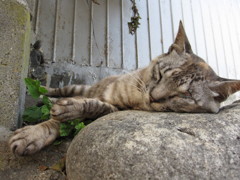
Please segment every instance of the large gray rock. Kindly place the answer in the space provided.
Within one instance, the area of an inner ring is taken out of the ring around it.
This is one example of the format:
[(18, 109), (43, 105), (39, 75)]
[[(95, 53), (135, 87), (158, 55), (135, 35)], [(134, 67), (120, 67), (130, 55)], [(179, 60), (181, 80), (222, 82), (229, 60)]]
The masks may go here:
[(240, 106), (236, 105), (230, 109), (227, 108), (217, 114), (190, 114), (168, 113), (156, 113), (136, 111), (126, 111), (114, 113), (101, 118), (84, 128), (74, 139), (67, 153), (67, 175), (70, 180), (85, 179), (83, 180), (102, 179), (182, 179), (240, 179)]

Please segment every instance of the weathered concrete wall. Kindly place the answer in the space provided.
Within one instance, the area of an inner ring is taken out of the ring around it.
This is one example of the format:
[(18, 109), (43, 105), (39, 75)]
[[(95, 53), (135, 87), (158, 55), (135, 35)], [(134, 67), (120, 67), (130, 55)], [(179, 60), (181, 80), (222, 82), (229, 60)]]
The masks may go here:
[(29, 62), (30, 40), (30, 16), (26, 1), (24, 0), (0, 0), (0, 66), (0, 112), (1, 116), (0, 121), (0, 126), (3, 126), (7, 128), (13, 128), (17, 126), (21, 123), (19, 120), (21, 116), (24, 105), (25, 97), (25, 88), (23, 79), (27, 76), (28, 66)]

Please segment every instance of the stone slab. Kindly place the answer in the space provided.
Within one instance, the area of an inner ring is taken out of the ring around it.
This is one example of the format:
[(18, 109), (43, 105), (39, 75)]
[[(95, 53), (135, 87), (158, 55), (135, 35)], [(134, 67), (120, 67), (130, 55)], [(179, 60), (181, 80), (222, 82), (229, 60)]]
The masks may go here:
[(9, 129), (13, 129), (20, 126), (21, 122), (21, 118), (23, 110), (25, 98), (25, 91), (26, 91), (23, 79), (27, 76), (28, 66), (29, 62), (30, 40), (30, 16), (26, 1), (24, 0), (0, 0), (0, 66), (0, 112), (1, 116), (0, 121), (0, 125)]

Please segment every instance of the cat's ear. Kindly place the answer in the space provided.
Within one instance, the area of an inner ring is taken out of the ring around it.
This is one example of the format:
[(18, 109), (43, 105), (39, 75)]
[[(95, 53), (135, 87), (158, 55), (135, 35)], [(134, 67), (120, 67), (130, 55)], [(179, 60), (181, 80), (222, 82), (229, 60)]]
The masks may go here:
[(182, 54), (183, 52), (192, 53), (192, 51), (191, 46), (189, 42), (183, 26), (182, 21), (179, 22), (179, 27), (177, 35), (174, 42), (170, 47), (169, 49), (169, 53), (174, 50), (179, 54)]
[(208, 85), (211, 90), (217, 94), (217, 96), (215, 98), (218, 102), (222, 102), (227, 99), (230, 95), (238, 91), (240, 91), (240, 80), (233, 80), (221, 78), (220, 78), (216, 81), (209, 82), (209, 84)]

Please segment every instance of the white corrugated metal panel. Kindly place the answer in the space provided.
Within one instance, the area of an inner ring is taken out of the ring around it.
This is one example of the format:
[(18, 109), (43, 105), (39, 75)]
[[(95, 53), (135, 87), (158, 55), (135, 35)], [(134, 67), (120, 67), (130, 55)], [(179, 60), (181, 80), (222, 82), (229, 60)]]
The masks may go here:
[(89, 65), (95, 67), (108, 67), (114, 69), (121, 69), (130, 70), (143, 67), (149, 63), (150, 59), (167, 51), (172, 42), (177, 32), (179, 20), (183, 21), (188, 36), (194, 52), (206, 60), (217, 73), (221, 76), (229, 78), (236, 78), (240, 79), (240, 71), (236, 68), (240, 66), (240, 0), (136, 0), (137, 5), (141, 18), (140, 22), (141, 24), (135, 35), (129, 34), (128, 25), (132, 15), (131, 8), (132, 4), (130, 0), (98, 0), (100, 5), (95, 4), (89, 0), (37, 0), (36, 24), (35, 30), (37, 39), (43, 40), (43, 49), (46, 59), (57, 63), (63, 62), (80, 66)]

